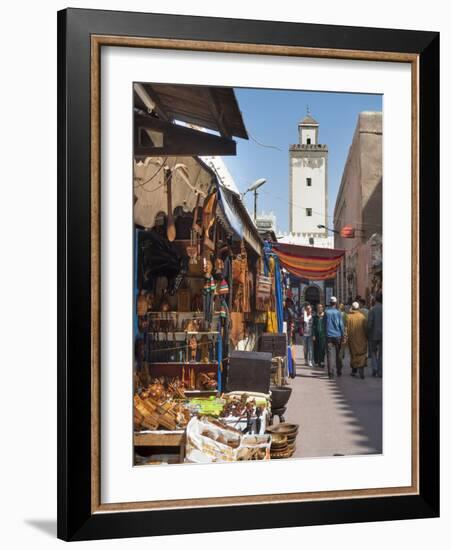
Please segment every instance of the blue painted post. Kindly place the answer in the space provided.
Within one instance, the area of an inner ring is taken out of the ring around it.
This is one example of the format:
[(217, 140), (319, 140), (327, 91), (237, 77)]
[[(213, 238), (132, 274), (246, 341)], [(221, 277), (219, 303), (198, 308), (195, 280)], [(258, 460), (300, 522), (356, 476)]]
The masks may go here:
[[(138, 286), (138, 251), (139, 233), (140, 229), (135, 229), (134, 234), (134, 248), (133, 271), (134, 297), (133, 325), (133, 331), (134, 339), (133, 337), (134, 346), (136, 341), (140, 334), (139, 329), (137, 309), (137, 302), (139, 293)], [(135, 353), (135, 351), (132, 352)], [(134, 358), (133, 361), (134, 364)]]

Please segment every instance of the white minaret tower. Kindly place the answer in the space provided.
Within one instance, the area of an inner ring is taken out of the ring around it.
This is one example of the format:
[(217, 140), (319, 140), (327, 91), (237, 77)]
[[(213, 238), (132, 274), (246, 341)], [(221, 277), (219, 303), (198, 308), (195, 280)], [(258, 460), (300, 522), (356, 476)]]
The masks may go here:
[(290, 203), (289, 207), (290, 217), (290, 232), (297, 243), (325, 247), (333, 247), (333, 239), (327, 237), (327, 230), (323, 228), (317, 228), (319, 224), (327, 227), (328, 195), (328, 150), (327, 145), (319, 144), (318, 140), (319, 130), (319, 124), (312, 117), (307, 108), (307, 116), (298, 124), (299, 138), (299, 143), (290, 146), (289, 153), (290, 161)]

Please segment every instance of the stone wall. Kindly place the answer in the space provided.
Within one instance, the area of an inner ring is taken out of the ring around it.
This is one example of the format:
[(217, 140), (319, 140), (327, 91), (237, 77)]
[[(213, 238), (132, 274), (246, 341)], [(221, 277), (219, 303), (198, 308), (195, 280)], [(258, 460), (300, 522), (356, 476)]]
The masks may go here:
[(368, 241), (376, 234), (382, 237), (382, 112), (362, 112), (359, 116), (342, 177), (334, 211), (334, 229), (338, 231), (346, 225), (350, 225), (355, 228), (355, 238), (351, 239), (342, 238), (336, 233), (335, 240), (335, 247), (345, 249), (347, 253), (346, 267), (342, 269), (339, 278), (342, 282), (339, 299), (346, 301), (351, 295), (359, 294), (364, 297), (371, 291), (373, 274), (369, 267), (369, 246)]

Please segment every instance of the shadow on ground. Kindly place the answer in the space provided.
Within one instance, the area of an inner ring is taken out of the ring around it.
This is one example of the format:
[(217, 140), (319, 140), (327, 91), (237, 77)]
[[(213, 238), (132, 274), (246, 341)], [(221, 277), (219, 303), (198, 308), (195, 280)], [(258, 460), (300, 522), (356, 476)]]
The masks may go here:
[[(289, 381), (293, 389), (286, 415), (287, 420), (300, 425), (295, 457), (312, 457), (348, 455), (381, 454), (382, 450), (382, 380), (366, 376), (364, 380), (350, 376), (351, 371), (348, 357), (341, 377), (329, 380), (326, 368), (312, 368), (305, 365), (300, 347), (297, 346), (296, 376)], [(371, 372), (371, 368), (364, 369)]]
[[(353, 425), (353, 431), (361, 436), (361, 444), (371, 452), (380, 454), (383, 450), (382, 409), (382, 382), (379, 378), (367, 377), (363, 380), (357, 377), (350, 376), (350, 367), (344, 367), (342, 376), (331, 382), (332, 390), (337, 407), (341, 410), (341, 414), (347, 417), (349, 423)], [(366, 367), (365, 371), (371, 370)]]
[(26, 519), (25, 523), (37, 529), (47, 535), (52, 536), (52, 538), (57, 538), (57, 522), (55, 518), (55, 520), (41, 519)]

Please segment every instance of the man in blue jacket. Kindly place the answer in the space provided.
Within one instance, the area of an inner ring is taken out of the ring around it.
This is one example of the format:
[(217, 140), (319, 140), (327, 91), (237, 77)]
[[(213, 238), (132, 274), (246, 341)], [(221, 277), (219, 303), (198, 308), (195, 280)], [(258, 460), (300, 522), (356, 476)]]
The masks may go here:
[(337, 298), (333, 295), (330, 299), (330, 304), (325, 313), (326, 321), (327, 356), (328, 374), (329, 378), (334, 378), (335, 374), (339, 377), (341, 376), (342, 366), (340, 354), (341, 347), (344, 336), (344, 326), (342, 313), (337, 306)]

